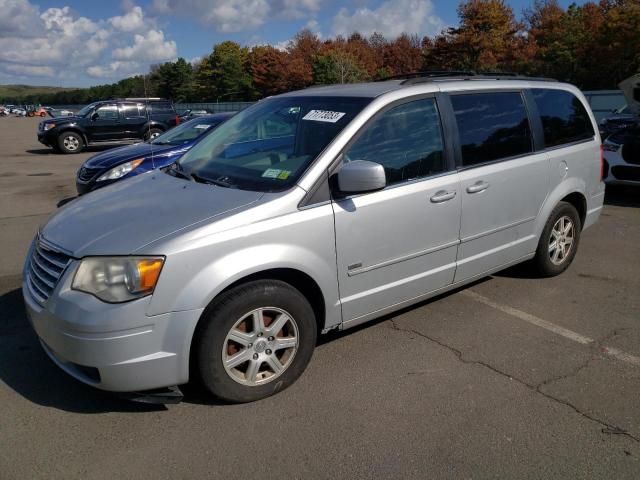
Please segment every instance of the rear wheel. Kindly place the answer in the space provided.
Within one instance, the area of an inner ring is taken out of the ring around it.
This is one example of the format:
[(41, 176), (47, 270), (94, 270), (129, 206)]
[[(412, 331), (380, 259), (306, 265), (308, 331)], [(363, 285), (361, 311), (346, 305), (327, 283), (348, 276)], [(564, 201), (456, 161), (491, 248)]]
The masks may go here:
[(40, 117), (45, 117), (46, 115), (46, 113), (45, 112), (41, 112), (40, 115)]
[(66, 154), (79, 153), (84, 147), (84, 143), (82, 137), (78, 133), (74, 132), (64, 132), (58, 136), (58, 146), (61, 152)]
[(560, 202), (552, 212), (543, 230), (533, 262), (534, 267), (541, 276), (555, 276), (567, 269), (572, 262), (576, 254), (580, 238), (581, 224), (579, 214), (574, 206), (566, 202)]
[(295, 288), (284, 282), (273, 280), (259, 280), (242, 285), (227, 292), (206, 311), (194, 343), (196, 361), (202, 383), (209, 392), (224, 400), (240, 403), (258, 400), (274, 394), (288, 387), (301, 375), (311, 358), (315, 345), (317, 328), (314, 312), (306, 298)]

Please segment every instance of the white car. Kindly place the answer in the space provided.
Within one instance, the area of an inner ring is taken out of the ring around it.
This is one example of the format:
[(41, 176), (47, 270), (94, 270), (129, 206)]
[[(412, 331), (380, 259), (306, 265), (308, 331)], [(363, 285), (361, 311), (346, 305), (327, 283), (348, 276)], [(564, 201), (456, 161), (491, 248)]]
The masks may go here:
[(604, 178), (606, 183), (612, 185), (640, 185), (640, 125), (634, 127), (630, 127), (615, 133), (608, 137), (603, 143), (604, 159)]

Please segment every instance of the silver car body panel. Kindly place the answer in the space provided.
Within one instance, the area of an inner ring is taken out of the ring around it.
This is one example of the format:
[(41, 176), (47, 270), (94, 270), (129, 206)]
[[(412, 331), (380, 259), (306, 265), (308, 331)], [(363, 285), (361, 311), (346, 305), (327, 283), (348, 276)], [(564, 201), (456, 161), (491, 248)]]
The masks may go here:
[[(40, 305), (28, 292), (29, 261), (25, 264), (23, 288), (28, 315), (47, 352), (61, 368), (82, 381), (107, 390), (128, 391), (169, 386), (188, 382), (191, 341), (203, 311), (224, 289), (252, 275), (270, 271), (294, 270), (314, 281), (322, 295), (325, 313), (320, 329), (347, 328), (459, 286), (533, 256), (545, 222), (558, 202), (569, 194), (580, 194), (586, 201), (585, 229), (597, 220), (603, 205), (604, 185), (600, 180), (600, 141), (595, 120), (589, 112), (595, 133), (593, 139), (520, 157), (389, 186), (380, 191), (304, 205), (308, 195), (336, 161), (348, 143), (380, 109), (396, 101), (441, 92), (544, 88), (569, 90), (580, 99), (589, 113), (588, 103), (574, 86), (550, 82), (484, 79), (475, 81), (433, 81), (403, 87), (399, 81), (348, 86), (316, 88), (286, 95), (368, 96), (375, 97), (327, 146), (293, 188), (281, 193), (258, 193), (195, 183), (157, 172), (141, 175), (89, 194), (59, 210), (40, 231), (44, 239), (66, 251), (72, 259), (48, 299)], [(153, 295), (122, 304), (108, 304), (70, 287), (81, 257), (92, 255), (164, 255), (166, 259)], [(98, 369), (99, 381), (86, 376), (85, 367)], [(444, 201), (432, 202), (444, 192), (453, 193)], [(473, 191), (479, 181), (489, 187)]]

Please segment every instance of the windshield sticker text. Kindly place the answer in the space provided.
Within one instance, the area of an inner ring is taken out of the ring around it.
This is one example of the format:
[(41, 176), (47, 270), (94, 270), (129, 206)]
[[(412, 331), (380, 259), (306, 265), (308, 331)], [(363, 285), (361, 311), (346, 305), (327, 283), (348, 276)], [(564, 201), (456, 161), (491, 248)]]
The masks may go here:
[(341, 119), (345, 114), (344, 112), (340, 112), (321, 110), (310, 110), (303, 118), (303, 120), (319, 121), (322, 122), (335, 123)]

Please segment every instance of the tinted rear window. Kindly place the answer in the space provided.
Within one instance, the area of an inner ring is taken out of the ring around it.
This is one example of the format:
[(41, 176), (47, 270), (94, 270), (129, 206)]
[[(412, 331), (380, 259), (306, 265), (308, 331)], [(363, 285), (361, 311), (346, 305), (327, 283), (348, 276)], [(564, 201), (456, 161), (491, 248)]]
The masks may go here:
[(175, 113), (174, 106), (169, 103), (149, 103), (149, 109), (152, 114), (170, 114)]
[(463, 166), (469, 166), (524, 154), (532, 151), (532, 137), (525, 106), (521, 93), (517, 92), (491, 92), (487, 93), (451, 95), (451, 99), (457, 121), (461, 145)]
[(543, 89), (533, 89), (532, 91), (542, 123), (545, 140), (545, 147), (552, 147), (573, 142), (592, 138), (594, 134), (593, 126), (588, 114), (581, 101), (571, 93), (563, 90)]

